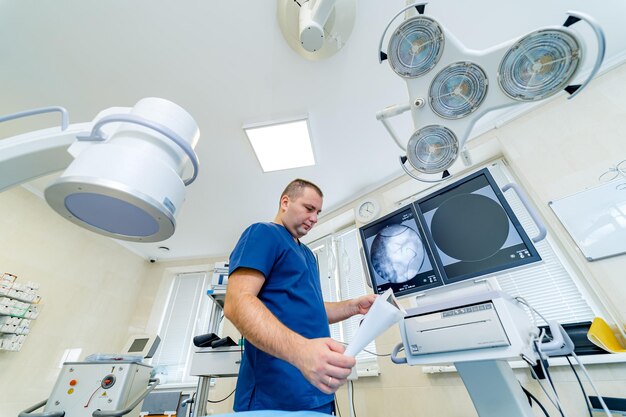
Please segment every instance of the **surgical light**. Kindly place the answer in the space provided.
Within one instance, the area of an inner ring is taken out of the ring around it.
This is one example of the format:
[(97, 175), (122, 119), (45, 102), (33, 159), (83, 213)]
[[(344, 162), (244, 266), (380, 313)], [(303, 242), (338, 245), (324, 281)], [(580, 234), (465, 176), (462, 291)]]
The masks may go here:
[(537, 31), (525, 36), (509, 49), (503, 58), (498, 71), (498, 81), (505, 94), (514, 99), (524, 101), (534, 101), (549, 97), (565, 87), (577, 69), (580, 62), (581, 52), (579, 43), (572, 35), (562, 30), (552, 29)]
[(459, 62), (449, 65), (436, 75), (430, 87), (429, 100), (430, 105), (433, 111), (441, 117), (447, 119), (455, 119), (464, 117), (477, 110), (484, 100), (487, 93), (488, 80), (485, 73), (478, 65), (468, 62)]
[[(492, 111), (526, 102), (535, 102), (554, 95), (563, 89), (572, 98), (583, 90), (599, 70), (603, 60), (606, 44), (603, 31), (591, 16), (569, 10), (562, 26), (541, 28), (519, 37), (483, 50), (469, 49), (439, 22), (425, 15), (426, 3), (415, 3), (405, 7), (394, 16), (386, 27), (380, 40), (378, 54), (379, 63), (387, 59), (393, 71), (402, 77), (407, 84), (410, 101), (385, 108), (376, 115), (397, 145), (407, 154), (399, 157), (403, 170), (412, 178), (426, 182), (437, 182), (450, 177), (450, 169), (460, 155), (466, 165), (471, 165), (471, 160), (465, 146), (473, 127), (482, 116)], [(400, 140), (387, 120), (410, 110), (415, 131), (408, 140)], [(595, 50), (589, 44), (589, 36), (579, 29), (581, 20), (591, 28), (597, 44), (595, 56), (583, 52)], [(595, 60), (589, 73), (583, 78), (580, 73), (584, 63)], [(394, 30), (389, 30), (395, 20), (412, 11), (413, 15), (401, 21)], [(409, 160), (412, 170), (404, 166)]]
[(417, 171), (427, 174), (431, 174), (440, 172), (446, 169), (457, 158), (459, 146), (458, 145), (458, 140), (453, 132), (449, 129), (440, 125), (429, 125), (415, 132), (411, 137), (407, 146), (407, 156), (410, 163)]
[[(67, 168), (44, 192), (46, 201), (59, 214), (77, 225), (103, 235), (118, 239), (139, 242), (154, 242), (167, 239), (175, 232), (175, 218), (185, 197), (185, 186), (196, 180), (198, 169), (198, 159), (193, 149), (198, 141), (199, 130), (195, 121), (184, 109), (169, 101), (158, 98), (141, 99), (133, 108), (113, 108), (103, 111), (91, 122), (38, 131), (0, 141), (0, 170), (13, 173), (0, 180), (0, 190), (13, 186), (45, 174)], [(5, 116), (2, 121), (50, 111), (44, 110)], [(184, 180), (183, 176), (187, 162), (193, 166), (193, 173)], [(74, 157), (73, 162), (65, 152)], [(19, 167), (16, 174), (13, 167)]]
[(438, 63), (444, 48), (444, 39), (441, 27), (432, 19), (423, 16), (419, 16), (408, 20), (401, 24), (391, 37), (388, 48), (387, 56), (391, 67), (398, 75), (408, 78), (412, 78), (420, 76), (428, 72)]

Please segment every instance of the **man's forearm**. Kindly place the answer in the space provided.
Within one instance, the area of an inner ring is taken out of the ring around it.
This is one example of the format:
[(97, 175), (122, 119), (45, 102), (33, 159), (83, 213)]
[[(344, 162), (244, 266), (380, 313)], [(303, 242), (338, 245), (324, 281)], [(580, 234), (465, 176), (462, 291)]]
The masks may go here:
[(247, 340), (265, 352), (293, 364), (295, 360), (295, 353), (305, 344), (306, 339), (288, 328), (277, 319), (257, 297), (249, 294), (242, 294), (232, 299), (227, 298), (225, 306), (225, 315), (235, 326)]
[(358, 313), (357, 309), (355, 308), (353, 300), (344, 300), (346, 301), (334, 302), (326, 302), (324, 303), (326, 311), (328, 318), (329, 324), (337, 323), (353, 316)]

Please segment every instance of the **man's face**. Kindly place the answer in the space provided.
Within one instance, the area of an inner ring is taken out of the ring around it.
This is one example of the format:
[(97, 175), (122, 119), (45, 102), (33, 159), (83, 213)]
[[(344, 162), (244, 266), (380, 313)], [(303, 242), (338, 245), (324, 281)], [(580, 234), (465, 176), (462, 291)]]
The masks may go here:
[(300, 196), (292, 200), (287, 196), (281, 197), (281, 221), (294, 238), (300, 238), (306, 235), (317, 222), (319, 213), (321, 212), (323, 199), (313, 188), (306, 187)]

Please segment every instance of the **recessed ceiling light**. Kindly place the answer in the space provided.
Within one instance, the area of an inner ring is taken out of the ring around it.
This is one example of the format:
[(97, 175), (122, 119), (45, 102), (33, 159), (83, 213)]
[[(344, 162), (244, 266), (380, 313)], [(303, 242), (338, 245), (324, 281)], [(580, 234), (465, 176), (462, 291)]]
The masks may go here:
[(251, 144), (264, 172), (281, 170), (315, 165), (309, 131), (308, 118), (278, 123), (274, 122), (262, 124), (244, 126), (243, 128)]

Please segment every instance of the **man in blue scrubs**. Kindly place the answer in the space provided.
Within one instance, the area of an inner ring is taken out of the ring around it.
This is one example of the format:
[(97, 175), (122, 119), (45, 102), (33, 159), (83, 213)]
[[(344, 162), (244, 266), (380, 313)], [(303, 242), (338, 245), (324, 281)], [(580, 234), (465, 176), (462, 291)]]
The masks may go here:
[(358, 314), (366, 314), (376, 298), (373, 294), (341, 302), (327, 303), (323, 301), (316, 259), (310, 249), (299, 241), (316, 223), (322, 208), (323, 193), (316, 185), (306, 180), (296, 179), (287, 186), (280, 197), (279, 210), (272, 223), (254, 223), (244, 231), (230, 257), (230, 269), (224, 309), (225, 315), (237, 328), (247, 340), (238, 378), (234, 406), (235, 411), (260, 410), (312, 410), (331, 414), (333, 408), (333, 394), (344, 383), (355, 363), (354, 358), (343, 355), (345, 348), (342, 344), (330, 338), (329, 323), (334, 323)]

